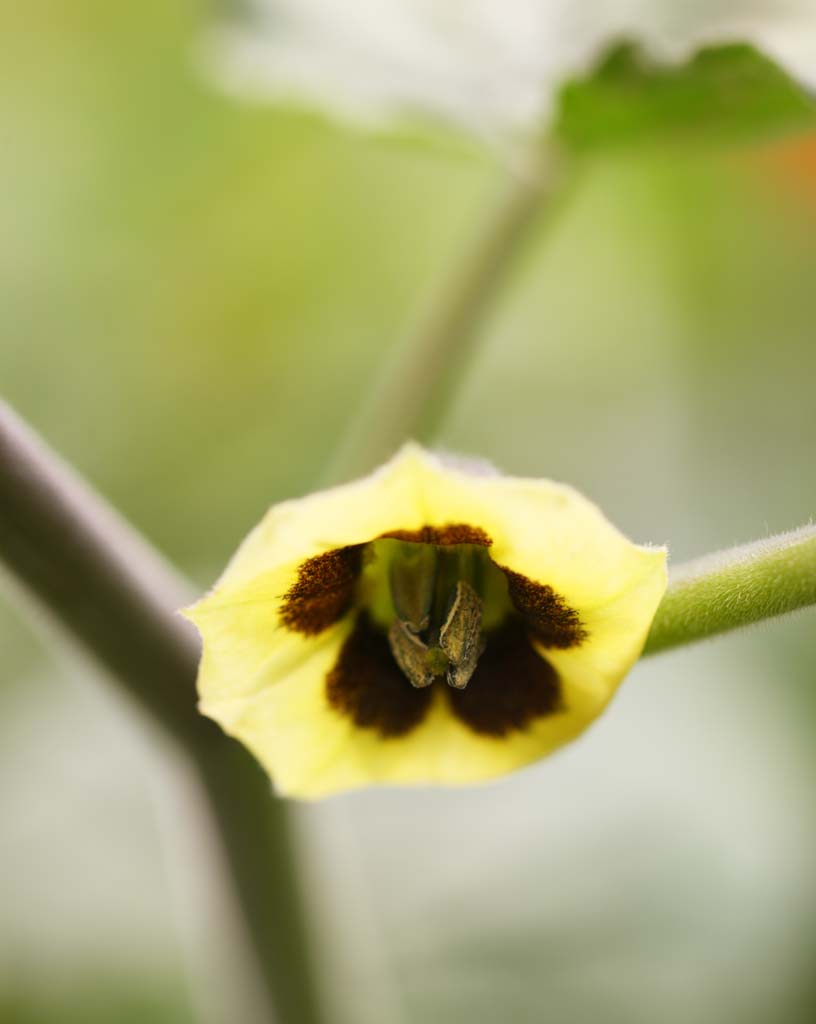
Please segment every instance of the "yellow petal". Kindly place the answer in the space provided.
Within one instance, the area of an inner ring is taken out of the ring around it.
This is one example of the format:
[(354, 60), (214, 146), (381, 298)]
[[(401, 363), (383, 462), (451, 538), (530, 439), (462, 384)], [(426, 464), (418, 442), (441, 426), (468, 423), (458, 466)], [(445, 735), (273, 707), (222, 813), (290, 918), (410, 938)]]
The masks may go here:
[(275, 505), (242, 543), (216, 585), (215, 593), (232, 591), (265, 573), (288, 566), (296, 566), (307, 559), (328, 551), (359, 543), (365, 543), (393, 529), (417, 529), (423, 525), (427, 457), (417, 445), (407, 445), (395, 458), (370, 475), (355, 482)]
[(407, 785), (427, 784), (468, 785), (506, 774), (543, 757), (577, 736), (599, 714), (612, 691), (609, 677), (600, 680), (567, 674), (562, 679), (565, 711), (535, 720), (526, 730), (498, 738), (476, 734), (453, 715), (441, 687), (437, 691), (427, 719), (405, 736), (384, 738), (371, 729), (361, 729), (327, 704), (325, 679), (334, 664), (347, 628), (329, 644), (325, 644), (281, 683), (257, 690), (255, 695), (241, 700), (209, 702), (204, 710), (245, 743), (269, 772), (280, 794), (312, 799), (374, 784)]
[(609, 522), (594, 504), (570, 487), (544, 479), (515, 478), (498, 474), (481, 474), (448, 468), (442, 461), (415, 447), (412, 451), (415, 478), (420, 478), (427, 524), (436, 526), (458, 521), (480, 526), (492, 540), (490, 555), (496, 563), (552, 587), (570, 606), (581, 609), (603, 605), (646, 573), (654, 572), (660, 577), (666, 558), (665, 549), (634, 545)]
[(317, 640), (294, 633), (281, 626), (279, 612), (283, 597), (296, 581), (299, 566), (307, 559), (349, 545), (366, 542), (392, 529), (417, 529), (423, 524), (422, 481), (417, 471), (423, 465), (420, 448), (408, 445), (396, 458), (366, 478), (353, 483), (273, 506), (240, 546), (211, 592), (182, 613), (198, 627), (204, 646), (198, 682), (202, 710), (210, 715), (209, 700), (246, 695), (290, 677), (293, 668), (311, 653)]

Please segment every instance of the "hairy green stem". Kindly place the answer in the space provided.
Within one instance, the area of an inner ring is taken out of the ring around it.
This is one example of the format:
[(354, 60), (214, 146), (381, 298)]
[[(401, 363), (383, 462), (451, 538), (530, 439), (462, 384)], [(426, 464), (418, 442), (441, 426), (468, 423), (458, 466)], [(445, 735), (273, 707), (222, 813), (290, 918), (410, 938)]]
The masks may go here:
[(784, 614), (816, 603), (816, 525), (807, 525), (791, 532), (712, 554), (683, 565), (672, 571), (669, 586), (655, 616), (643, 654), (651, 654)]
[(509, 269), (546, 199), (553, 193), (554, 169), (537, 154), (528, 154), (514, 167), (512, 179), (507, 183), (441, 290), (434, 294), (416, 329), (397, 345), (383, 367), (366, 403), (355, 417), (332, 462), (324, 482), (335, 484), (365, 473), (388, 458), (410, 436), (426, 441), (435, 431), (461, 375), (486, 313), (497, 297)]
[[(202, 972), (232, 1007), (229, 1018), (237, 1024), (314, 1024), (318, 1019), (314, 980), (286, 807), (272, 798), (267, 777), (243, 749), (197, 712), (195, 685), (199, 648), (195, 633), (174, 611), (189, 599), (190, 587), (97, 495), (58, 459), (6, 405), (0, 402), (0, 558), (29, 593), (179, 745), (193, 771), (200, 807), (193, 809), (206, 841), (213, 845), (214, 878), (221, 891), (218, 903), (238, 927), (231, 929), (242, 949)], [(228, 977), (227, 962), (240, 968)]]

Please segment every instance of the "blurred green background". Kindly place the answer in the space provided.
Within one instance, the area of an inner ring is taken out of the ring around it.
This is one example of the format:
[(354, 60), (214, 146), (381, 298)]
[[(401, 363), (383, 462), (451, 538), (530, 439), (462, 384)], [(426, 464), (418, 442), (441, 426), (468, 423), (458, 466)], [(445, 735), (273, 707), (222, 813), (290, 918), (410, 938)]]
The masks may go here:
[[(502, 175), (490, 158), (453, 141), (422, 144), (364, 135), (312, 115), (234, 103), (197, 71), (193, 46), (208, 12), (189, 4), (44, 1), (3, 10), (0, 193), (0, 386), (13, 405), (202, 587), (211, 582), (241, 537), (272, 501), (309, 490), (369, 389), (389, 348), (406, 333), (433, 284), (467, 244)], [(813, 612), (639, 664), (608, 714), (572, 749), (497, 784), (464, 791), (371, 791), (303, 809), (302, 850), (324, 958), (327, 996), (336, 1022), (598, 1022), (807, 1022), (816, 1008), (811, 966), (816, 944), (816, 825), (812, 810), (816, 620)], [(798, 525), (816, 509), (813, 450), (816, 433), (816, 144), (800, 141), (716, 154), (690, 146), (624, 152), (584, 165), (553, 223), (534, 234), (491, 316), (438, 439), (445, 447), (489, 457), (507, 471), (566, 479), (588, 494), (634, 539), (669, 544), (675, 560)], [(0, 1020), (12, 1022), (193, 1021), (149, 742), (102, 684), (43, 638), (10, 588), (0, 608)]]

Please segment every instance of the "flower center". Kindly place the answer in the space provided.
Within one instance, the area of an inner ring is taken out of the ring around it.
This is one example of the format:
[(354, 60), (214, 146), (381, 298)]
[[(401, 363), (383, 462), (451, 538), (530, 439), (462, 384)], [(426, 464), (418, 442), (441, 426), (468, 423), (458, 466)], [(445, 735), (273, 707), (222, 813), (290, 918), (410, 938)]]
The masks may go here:
[(414, 687), (423, 688), (443, 677), (454, 689), (465, 689), (486, 646), (485, 625), (502, 620), (511, 608), (504, 575), (490, 560), (484, 547), (471, 544), (440, 545), (383, 539), (374, 543), (372, 555), (379, 577), (387, 581), (387, 593), (380, 593), (379, 621), (386, 627), (391, 653), (403, 674)]
[(447, 706), (458, 720), (477, 734), (499, 738), (524, 729), (535, 719), (560, 712), (565, 707), (559, 677), (543, 651), (571, 649), (585, 642), (589, 635), (578, 614), (553, 588), (491, 559), (489, 536), (481, 529), (460, 522), (408, 531), (399, 528), (369, 542), (329, 550), (303, 561), (281, 603), (280, 625), (305, 637), (315, 637), (347, 617), (351, 627), (326, 678), (327, 704), (362, 728), (371, 729), (383, 738), (404, 736), (422, 724), (432, 704), (431, 682), (443, 678)]

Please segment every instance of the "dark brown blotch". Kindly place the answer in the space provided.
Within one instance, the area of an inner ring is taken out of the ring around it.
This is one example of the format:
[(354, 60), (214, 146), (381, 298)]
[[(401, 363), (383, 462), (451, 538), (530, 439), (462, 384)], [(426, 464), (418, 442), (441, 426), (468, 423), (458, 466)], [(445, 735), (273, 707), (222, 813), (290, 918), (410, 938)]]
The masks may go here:
[(463, 523), (452, 523), (440, 527), (426, 526), (416, 530), (396, 530), (387, 532), (381, 535), (381, 539), (392, 539), (415, 543), (423, 543), (444, 546), (470, 544), (487, 547), (491, 545), (491, 539), (483, 529)]
[(535, 582), (522, 574), (499, 565), (507, 580), (509, 597), (514, 607), (526, 622), (538, 642), (547, 647), (563, 649), (579, 646), (588, 636), (577, 611), (569, 606), (564, 599), (549, 586)]
[(333, 709), (351, 718), (356, 726), (375, 730), (383, 738), (403, 736), (419, 725), (430, 707), (432, 687), (417, 689), (412, 686), (394, 661), (386, 636), (375, 627), (366, 613), (360, 613), (352, 631), (342, 647), (336, 664), (327, 677), (327, 699)]
[(497, 630), (487, 635), (487, 645), (466, 688), (461, 690), (446, 688), (453, 712), (466, 725), (478, 734), (502, 738), (513, 731), (522, 731), (536, 719), (564, 710), (559, 678), (553, 666), (538, 654), (531, 645), (526, 624), (513, 615)]
[(332, 550), (306, 560), (299, 566), (296, 581), (284, 596), (279, 618), (286, 628), (310, 636), (317, 635), (337, 621), (347, 612), (353, 603), (356, 583), (361, 571), (363, 545), (355, 545)]

